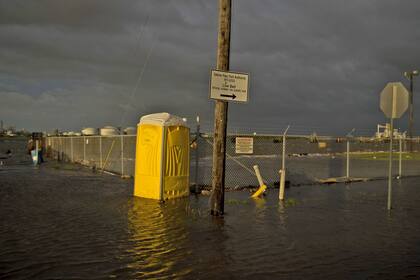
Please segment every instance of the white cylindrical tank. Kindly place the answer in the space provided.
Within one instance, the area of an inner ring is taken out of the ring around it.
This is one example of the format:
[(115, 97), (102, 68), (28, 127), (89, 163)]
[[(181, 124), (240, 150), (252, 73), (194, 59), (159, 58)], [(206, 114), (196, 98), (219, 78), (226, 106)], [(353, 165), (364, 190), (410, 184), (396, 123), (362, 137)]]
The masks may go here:
[(112, 126), (106, 126), (100, 129), (100, 135), (103, 136), (109, 136), (118, 135), (120, 134), (118, 129)]
[(128, 127), (124, 129), (124, 134), (129, 135), (136, 135), (136, 128), (134, 127)]
[(98, 135), (98, 130), (95, 128), (89, 128), (91, 127), (82, 129), (81, 133), (83, 134), (81, 135), (89, 136), (94, 135)]

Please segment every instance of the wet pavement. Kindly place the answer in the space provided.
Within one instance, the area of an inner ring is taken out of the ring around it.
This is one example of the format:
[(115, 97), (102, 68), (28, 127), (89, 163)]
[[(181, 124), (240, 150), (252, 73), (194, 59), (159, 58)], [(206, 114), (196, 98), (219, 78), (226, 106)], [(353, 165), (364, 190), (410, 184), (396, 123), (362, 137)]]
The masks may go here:
[(203, 279), (413, 279), (420, 278), (420, 199), (418, 178), (407, 178), (394, 182), (394, 208), (389, 214), (386, 208), (386, 181), (380, 181), (322, 186), (306, 186), (287, 188), (286, 203), (279, 203), (277, 190), (270, 189), (264, 199), (250, 200), (248, 191), (227, 192), (225, 205), (226, 215), (222, 220), (208, 216), (208, 196), (195, 196), (163, 203), (132, 197), (133, 181), (106, 174), (95, 173), (81, 166), (48, 162), (38, 168), (31, 166), (29, 156), (16, 154), (0, 170), (0, 279), (100, 279), (107, 278), (130, 279), (165, 279), (170, 278)]

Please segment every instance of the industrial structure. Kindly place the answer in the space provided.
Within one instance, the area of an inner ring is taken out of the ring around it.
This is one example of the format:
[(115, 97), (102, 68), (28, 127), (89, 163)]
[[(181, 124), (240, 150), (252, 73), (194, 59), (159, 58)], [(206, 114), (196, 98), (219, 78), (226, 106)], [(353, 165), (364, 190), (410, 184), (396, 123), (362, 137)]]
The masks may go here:
[[(377, 127), (377, 131), (375, 134), (375, 138), (378, 139), (385, 139), (390, 137), (391, 133), (390, 124), (388, 123), (384, 124), (386, 125), (378, 124)], [(406, 137), (406, 132), (400, 132), (398, 128), (394, 128), (393, 131), (393, 137), (397, 139), (405, 139)]]

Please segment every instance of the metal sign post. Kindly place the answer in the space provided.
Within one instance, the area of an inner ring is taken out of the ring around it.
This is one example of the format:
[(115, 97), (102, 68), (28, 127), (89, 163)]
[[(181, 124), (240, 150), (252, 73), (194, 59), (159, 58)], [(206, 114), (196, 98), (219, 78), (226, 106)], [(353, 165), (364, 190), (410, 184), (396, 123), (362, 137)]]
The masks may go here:
[(392, 156), (393, 148), (392, 150), (393, 140), (393, 122), (394, 118), (390, 118), (390, 136), (389, 155), (389, 160), (388, 179), (388, 192), (387, 209), (389, 210), (391, 209), (392, 191)]
[(389, 119), (390, 117), (390, 135), (389, 158), (388, 181), (388, 194), (387, 209), (391, 211), (392, 205), (392, 154), (393, 136), (394, 128), (393, 123), (395, 118), (400, 118), (404, 113), (407, 109), (408, 105), (408, 99), (409, 95), (408, 92), (403, 85), (399, 82), (392, 83), (388, 83), (382, 91), (380, 95), (380, 108)]

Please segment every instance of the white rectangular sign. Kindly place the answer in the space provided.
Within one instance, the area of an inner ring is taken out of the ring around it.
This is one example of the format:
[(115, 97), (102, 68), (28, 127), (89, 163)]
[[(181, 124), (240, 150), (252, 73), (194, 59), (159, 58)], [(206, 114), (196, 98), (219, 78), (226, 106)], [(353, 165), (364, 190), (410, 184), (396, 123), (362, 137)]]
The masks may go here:
[(236, 141), (235, 150), (236, 154), (253, 154), (253, 138), (251, 137), (236, 137)]
[(249, 75), (242, 73), (230, 72), (215, 70), (211, 70), (210, 93), (210, 98), (219, 100), (241, 102), (248, 102), (248, 81)]

